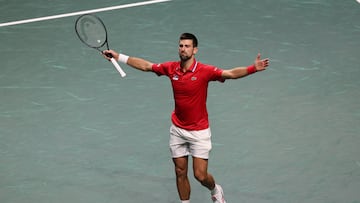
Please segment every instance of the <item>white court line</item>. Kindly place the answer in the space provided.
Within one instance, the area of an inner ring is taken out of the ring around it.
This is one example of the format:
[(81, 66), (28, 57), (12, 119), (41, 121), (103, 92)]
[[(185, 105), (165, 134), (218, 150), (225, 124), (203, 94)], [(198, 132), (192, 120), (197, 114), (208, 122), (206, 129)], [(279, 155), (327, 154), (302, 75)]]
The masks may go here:
[(0, 23), (0, 27), (10, 26), (15, 25), (28, 23), (42, 21), (48, 20), (61, 18), (73, 16), (86, 14), (91, 13), (95, 13), (100, 12), (113, 10), (126, 8), (140, 6), (170, 1), (172, 0), (150, 0), (152, 1), (148, 1), (133, 3), (115, 6), (102, 8), (90, 10), (76, 12), (63, 14), (56, 15), (43, 17), (30, 19), (16, 21), (4, 23)]

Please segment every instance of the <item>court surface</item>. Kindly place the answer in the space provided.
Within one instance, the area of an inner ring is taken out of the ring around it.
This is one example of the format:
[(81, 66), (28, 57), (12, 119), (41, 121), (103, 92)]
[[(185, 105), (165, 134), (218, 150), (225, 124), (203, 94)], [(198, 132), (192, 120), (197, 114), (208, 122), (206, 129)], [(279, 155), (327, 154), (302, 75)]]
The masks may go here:
[[(175, 0), (167, 2), (98, 13), (108, 27), (110, 47), (126, 54), (145, 58), (155, 62), (177, 60), (177, 41), (182, 32), (194, 32), (200, 40), (197, 60), (226, 69), (251, 64), (258, 52), (272, 60), (268, 70), (240, 80), (227, 81), (223, 84), (214, 82), (209, 86), (208, 103), (213, 139), (213, 148), (208, 169), (223, 186), (228, 203), (360, 203), (360, 69), (359, 65), (360, 29), (360, 4), (353, 0), (311, 0), (307, 1), (285, 0), (266, 0), (262, 1), (242, 0), (214, 1), (202, 0)], [(178, 203), (173, 167), (168, 148), (168, 134), (173, 103), (170, 83), (167, 78), (137, 71), (123, 64), (127, 77), (122, 79), (112, 65), (97, 52), (83, 45), (75, 35), (74, 26), (76, 16), (45, 21), (1, 27), (0, 72), (0, 203), (143, 203), (147, 202)], [(137, 1), (84, 0), (70, 1), (0, 0), (0, 15), (1, 23), (132, 3)], [(209, 192), (194, 180), (191, 169), (189, 175), (192, 185), (191, 203), (211, 202)]]

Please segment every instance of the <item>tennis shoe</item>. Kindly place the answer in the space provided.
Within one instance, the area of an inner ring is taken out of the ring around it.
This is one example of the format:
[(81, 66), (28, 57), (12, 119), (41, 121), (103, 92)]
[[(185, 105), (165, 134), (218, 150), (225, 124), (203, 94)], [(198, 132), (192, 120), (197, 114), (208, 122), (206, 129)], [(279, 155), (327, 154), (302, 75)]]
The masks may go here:
[(215, 187), (215, 189), (216, 193), (211, 195), (213, 196), (211, 198), (213, 202), (214, 203), (226, 203), (224, 196), (224, 194), (223, 190), (221, 186), (216, 184)]

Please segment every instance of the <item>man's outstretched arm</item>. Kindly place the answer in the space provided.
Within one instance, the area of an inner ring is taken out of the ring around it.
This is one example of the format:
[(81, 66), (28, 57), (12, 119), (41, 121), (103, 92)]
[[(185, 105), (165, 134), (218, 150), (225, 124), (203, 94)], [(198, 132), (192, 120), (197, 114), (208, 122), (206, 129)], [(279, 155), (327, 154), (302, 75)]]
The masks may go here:
[(266, 70), (266, 66), (267, 68), (269, 65), (269, 60), (268, 58), (264, 59), (261, 59), (261, 55), (259, 54), (258, 54), (254, 62), (254, 64), (247, 67), (236, 67), (228, 70), (224, 70), (222, 74), (222, 77), (225, 79), (237, 79), (251, 74), (256, 72)]
[(114, 57), (116, 59), (114, 60), (120, 61), (127, 64), (132, 67), (142, 71), (152, 71), (152, 67), (153, 63), (144, 59), (135, 57), (131, 57), (121, 54), (120, 54), (113, 50), (105, 50), (104, 52), (103, 50), (103, 55), (106, 59), (110, 60), (110, 57), (106, 55), (110, 55)]

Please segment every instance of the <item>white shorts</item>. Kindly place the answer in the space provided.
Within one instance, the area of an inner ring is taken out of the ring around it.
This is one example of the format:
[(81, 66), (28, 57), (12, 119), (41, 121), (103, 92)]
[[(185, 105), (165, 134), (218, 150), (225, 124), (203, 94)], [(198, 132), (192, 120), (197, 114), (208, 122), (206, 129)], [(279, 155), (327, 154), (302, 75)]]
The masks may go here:
[(177, 158), (186, 156), (190, 155), (197, 158), (208, 159), (212, 147), (211, 140), (211, 133), (210, 128), (203, 130), (193, 131), (189, 131), (178, 127), (173, 124), (170, 128), (170, 138), (169, 143), (171, 154), (173, 158)]

